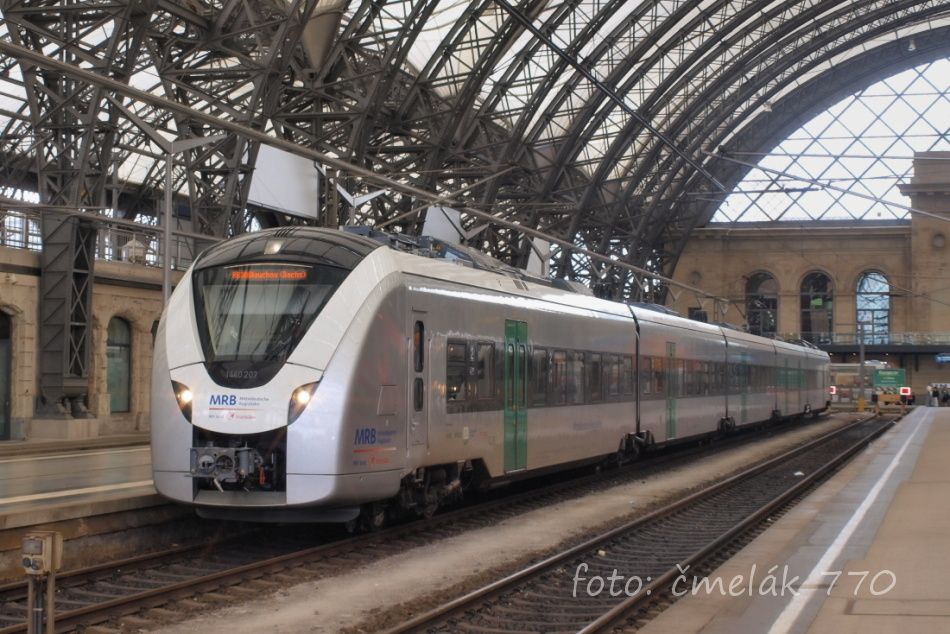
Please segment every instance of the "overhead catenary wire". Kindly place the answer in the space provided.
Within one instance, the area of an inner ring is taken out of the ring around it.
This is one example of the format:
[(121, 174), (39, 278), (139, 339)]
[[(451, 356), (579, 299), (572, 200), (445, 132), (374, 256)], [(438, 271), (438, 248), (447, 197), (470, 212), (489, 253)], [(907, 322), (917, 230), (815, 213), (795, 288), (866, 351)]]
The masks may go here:
[(716, 152), (704, 150), (704, 153), (712, 157), (780, 176), (790, 179), (813, 184), (822, 188), (836, 191), (891, 207), (902, 209), (909, 212), (945, 222), (950, 221), (950, 217), (916, 208), (909, 205), (888, 201), (879, 197), (850, 190), (846, 188), (836, 186), (822, 180), (793, 174), (786, 171), (769, 168), (733, 157), (723, 152)]
[(339, 158), (266, 133), (242, 124), (224, 119), (157, 94), (140, 90), (122, 82), (50, 57), (13, 43), (0, 39), (0, 51), (29, 64), (66, 74), (141, 102), (189, 117), (193, 120), (218, 129), (228, 131), (246, 138), (323, 164), (389, 188), (424, 200), (455, 204), (461, 212), (532, 237), (536, 237), (597, 261), (628, 270), (634, 274), (689, 291), (700, 297), (709, 298), (728, 305), (729, 300), (688, 284), (683, 283), (663, 275), (584, 248), (538, 230), (515, 223), (476, 209), (454, 200), (454, 192), (441, 195), (401, 182)]

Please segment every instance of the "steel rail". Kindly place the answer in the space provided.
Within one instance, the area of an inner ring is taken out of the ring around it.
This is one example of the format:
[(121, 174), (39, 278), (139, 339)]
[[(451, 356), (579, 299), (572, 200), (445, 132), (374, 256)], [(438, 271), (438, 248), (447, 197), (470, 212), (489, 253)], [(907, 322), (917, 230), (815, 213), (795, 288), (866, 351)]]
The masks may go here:
[[(565, 494), (622, 475), (636, 474), (639, 478), (645, 467), (670, 467), (710, 451), (709, 445), (702, 445), (634, 462), (620, 470), (605, 471), (582, 477), (572, 477), (556, 483), (453, 510), (426, 520), (411, 522), (386, 529), (298, 550), (174, 583), (59, 613), (56, 617), (57, 632), (67, 632), (166, 603), (177, 598), (192, 596), (203, 590), (233, 585), (244, 579), (260, 577), (268, 573), (320, 562), (334, 555), (348, 552), (362, 545), (384, 542), (413, 535), (422, 530), (431, 530), (463, 520), (474, 519), (488, 511), (504, 511), (508, 508), (536, 501), (542, 496)], [(207, 545), (194, 545), (129, 558), (57, 574), (57, 582), (73, 579), (72, 585), (60, 584), (61, 588), (75, 587), (76, 580), (104, 575), (129, 566), (145, 565), (201, 548)], [(782, 426), (768, 425), (762, 429), (749, 429), (746, 434), (731, 436), (732, 444), (717, 444), (711, 449), (716, 452), (754, 440), (762, 434), (793, 427), (794, 423), (789, 422)], [(16, 599), (13, 593), (25, 595), (25, 582), (14, 582), (0, 586), (0, 598)], [(20, 634), (27, 631), (26, 622), (0, 628), (0, 634)], [(835, 431), (820, 436), (816, 442), (825, 439)], [(853, 423), (839, 429), (850, 429)]]
[[(595, 549), (614, 538), (667, 517), (678, 511), (712, 496), (796, 457), (819, 447), (831, 439), (867, 423), (876, 417), (870, 416), (827, 433), (799, 447), (792, 449), (729, 478), (574, 546), (414, 618), (388, 630), (384, 634), (400, 634), (423, 631), (456, 616), (475, 609), (484, 603), (516, 588), (521, 584), (556, 569), (577, 556)], [(722, 536), (693, 554), (685, 563), (692, 566), (759, 521), (763, 515), (786, 503), (868, 443), (893, 425), (892, 421), (880, 429), (860, 440), (777, 498), (762, 507)], [(681, 572), (674, 566), (671, 570), (642, 588), (640, 593), (618, 605), (581, 630), (586, 634), (602, 631), (621, 619), (644, 600), (651, 598), (656, 591), (673, 581)]]
[(658, 592), (675, 582), (681, 571), (695, 566), (767, 518), (770, 514), (794, 500), (827, 475), (893, 426), (893, 420), (889, 425), (885, 425), (857, 441), (824, 465), (804, 478), (785, 492), (750, 515), (740, 523), (675, 566), (662, 576), (645, 586), (643, 592), (628, 598), (580, 631), (579, 634), (592, 634), (608, 631), (628, 617), (636, 608), (649, 600)]

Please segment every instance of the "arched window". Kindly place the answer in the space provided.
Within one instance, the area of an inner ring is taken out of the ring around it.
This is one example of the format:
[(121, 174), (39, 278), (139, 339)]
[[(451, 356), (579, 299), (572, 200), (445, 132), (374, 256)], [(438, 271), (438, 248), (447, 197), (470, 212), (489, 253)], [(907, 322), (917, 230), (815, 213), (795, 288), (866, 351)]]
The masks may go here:
[(826, 344), (832, 341), (831, 335), (833, 328), (833, 286), (829, 277), (823, 273), (814, 272), (807, 275), (801, 284), (801, 335), (804, 340), (819, 344)]
[(9, 440), (11, 436), (10, 406), (12, 377), (11, 373), (12, 347), (12, 326), (10, 317), (0, 310), (0, 440)]
[(130, 412), (131, 341), (131, 330), (128, 322), (120, 318), (114, 318), (109, 321), (106, 346), (107, 352), (107, 383), (110, 396), (110, 406), (111, 412)]
[(778, 289), (776, 280), (769, 274), (760, 272), (751, 276), (746, 283), (746, 313), (749, 332), (756, 335), (775, 336), (777, 322), (776, 318), (777, 312)]
[[(859, 277), (856, 290), (856, 324), (863, 324), (864, 344), (888, 344), (890, 302), (889, 283), (886, 277), (880, 272), (865, 272)], [(859, 326), (858, 332), (862, 331)]]

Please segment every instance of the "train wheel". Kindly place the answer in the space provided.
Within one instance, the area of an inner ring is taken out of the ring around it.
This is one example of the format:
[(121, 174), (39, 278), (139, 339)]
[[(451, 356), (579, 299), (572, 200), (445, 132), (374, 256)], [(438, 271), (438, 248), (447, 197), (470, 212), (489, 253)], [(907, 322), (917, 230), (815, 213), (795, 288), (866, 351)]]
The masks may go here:
[(387, 523), (387, 508), (385, 504), (381, 502), (364, 504), (359, 518), (363, 528), (366, 532), (381, 530)]

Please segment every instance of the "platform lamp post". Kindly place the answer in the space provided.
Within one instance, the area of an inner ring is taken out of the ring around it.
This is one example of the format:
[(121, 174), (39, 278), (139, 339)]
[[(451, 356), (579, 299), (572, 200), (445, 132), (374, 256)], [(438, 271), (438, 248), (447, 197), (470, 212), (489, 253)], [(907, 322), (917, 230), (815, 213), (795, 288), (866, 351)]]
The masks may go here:
[(173, 171), (174, 155), (206, 145), (212, 144), (227, 138), (227, 134), (218, 134), (209, 136), (177, 139), (171, 141), (127, 108), (115, 97), (111, 95), (107, 97), (110, 102), (162, 149), (165, 156), (166, 169), (164, 195), (162, 255), (163, 275), (163, 305), (167, 303), (171, 290), (171, 245), (173, 209)]

